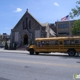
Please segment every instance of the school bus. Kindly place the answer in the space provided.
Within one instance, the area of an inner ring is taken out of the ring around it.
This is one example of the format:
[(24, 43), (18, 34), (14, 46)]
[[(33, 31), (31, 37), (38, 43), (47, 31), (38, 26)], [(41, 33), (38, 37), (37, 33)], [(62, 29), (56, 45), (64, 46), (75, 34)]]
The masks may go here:
[(80, 52), (80, 36), (74, 36), (72, 37), (57, 37), (43, 38), (36, 38), (35, 40), (35, 44), (29, 46), (29, 49), (28, 49), (30, 53), (30, 55), (36, 54), (37, 55), (40, 53), (46, 53), (55, 52), (68, 53), (69, 56), (75, 56), (76, 54), (76, 53)]

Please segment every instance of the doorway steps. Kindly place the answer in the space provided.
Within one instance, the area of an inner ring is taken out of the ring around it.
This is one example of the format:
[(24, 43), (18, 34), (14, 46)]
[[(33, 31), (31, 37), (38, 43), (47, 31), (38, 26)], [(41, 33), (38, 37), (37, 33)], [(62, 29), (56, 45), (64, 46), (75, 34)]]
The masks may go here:
[(25, 45), (21, 45), (16, 49), (19, 50), (26, 50), (26, 46)]

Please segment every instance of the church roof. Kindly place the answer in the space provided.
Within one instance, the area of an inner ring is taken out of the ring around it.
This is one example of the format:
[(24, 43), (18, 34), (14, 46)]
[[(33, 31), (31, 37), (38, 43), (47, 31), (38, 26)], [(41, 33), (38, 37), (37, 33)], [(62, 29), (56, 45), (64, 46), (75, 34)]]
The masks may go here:
[(18, 22), (14, 27), (13, 29), (18, 25), (21, 20), (27, 13), (38, 23), (42, 26), (43, 26), (40, 22), (33, 17), (28, 11), (29, 10), (27, 10)]
[(27, 13), (37, 22), (42, 26), (42, 24), (36, 19), (28, 12), (28, 11), (27, 9)]

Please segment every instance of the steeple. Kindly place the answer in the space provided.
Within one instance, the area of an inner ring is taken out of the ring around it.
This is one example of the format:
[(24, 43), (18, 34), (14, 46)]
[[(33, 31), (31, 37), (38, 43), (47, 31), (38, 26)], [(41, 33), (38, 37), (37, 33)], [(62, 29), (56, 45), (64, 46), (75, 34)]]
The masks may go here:
[(28, 8), (27, 11), (28, 13)]

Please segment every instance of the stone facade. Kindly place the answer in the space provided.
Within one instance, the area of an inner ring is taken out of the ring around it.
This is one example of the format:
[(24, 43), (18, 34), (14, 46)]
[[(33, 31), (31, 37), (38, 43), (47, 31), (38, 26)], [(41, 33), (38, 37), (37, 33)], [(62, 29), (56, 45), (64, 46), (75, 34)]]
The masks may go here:
[(55, 36), (54, 32), (55, 33), (52, 29), (52, 33), (50, 33), (50, 29), (52, 28), (49, 27), (49, 23), (47, 23), (44, 25), (37, 21), (28, 11), (28, 9), (25, 13), (16, 25), (11, 31), (11, 35), (10, 42), (12, 43), (16, 42), (17, 43), (25, 44), (29, 44), (31, 40), (34, 42), (35, 38), (46, 37), (50, 37), (51, 34)]

